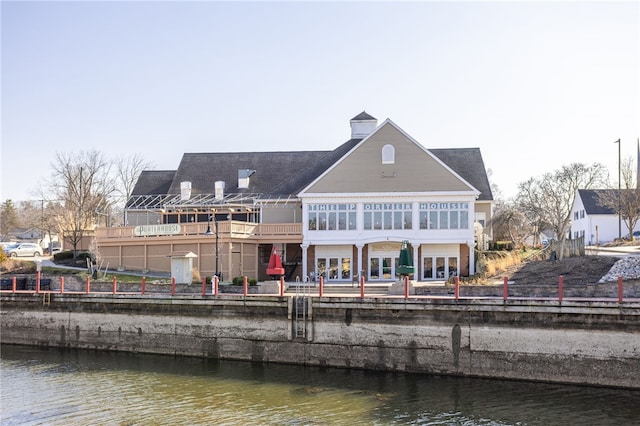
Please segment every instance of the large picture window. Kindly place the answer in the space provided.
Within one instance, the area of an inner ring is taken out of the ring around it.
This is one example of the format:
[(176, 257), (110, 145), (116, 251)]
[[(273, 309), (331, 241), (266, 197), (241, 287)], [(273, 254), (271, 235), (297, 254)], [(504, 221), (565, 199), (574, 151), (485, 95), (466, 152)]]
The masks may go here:
[(308, 207), (308, 217), (307, 222), (308, 230), (313, 231), (319, 230), (322, 231), (333, 231), (356, 230), (356, 204), (310, 204)]
[(469, 225), (469, 203), (449, 202), (440, 202), (438, 203), (433, 202), (429, 203), (420, 203), (419, 207), (420, 229), (468, 229)]
[(391, 230), (412, 229), (412, 203), (368, 203), (364, 205), (364, 230)]

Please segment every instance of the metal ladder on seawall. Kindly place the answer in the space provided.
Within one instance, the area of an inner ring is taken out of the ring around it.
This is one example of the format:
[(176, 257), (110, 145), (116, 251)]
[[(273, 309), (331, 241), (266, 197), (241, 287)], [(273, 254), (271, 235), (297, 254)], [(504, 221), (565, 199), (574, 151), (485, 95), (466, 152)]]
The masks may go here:
[(302, 283), (297, 283), (294, 301), (295, 321), (294, 330), (296, 338), (306, 338), (306, 326), (308, 310), (308, 303), (310, 292), (310, 284), (308, 280)]

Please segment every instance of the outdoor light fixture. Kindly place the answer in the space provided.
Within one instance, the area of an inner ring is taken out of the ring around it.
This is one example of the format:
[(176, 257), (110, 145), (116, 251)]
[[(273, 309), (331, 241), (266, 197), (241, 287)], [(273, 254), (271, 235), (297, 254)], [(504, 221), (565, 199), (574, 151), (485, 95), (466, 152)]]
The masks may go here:
[[(214, 215), (209, 215), (207, 229), (204, 234), (209, 236), (215, 234), (215, 275), (220, 279), (219, 270), (219, 241), (218, 226), (218, 222), (214, 212)], [(215, 233), (211, 229), (211, 222), (213, 218), (215, 225)]]

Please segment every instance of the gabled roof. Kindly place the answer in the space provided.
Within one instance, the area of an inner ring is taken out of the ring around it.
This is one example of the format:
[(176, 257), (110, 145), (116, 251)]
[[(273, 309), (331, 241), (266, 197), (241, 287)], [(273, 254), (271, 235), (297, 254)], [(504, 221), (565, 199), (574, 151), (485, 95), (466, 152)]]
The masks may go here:
[(141, 172), (132, 192), (132, 195), (152, 195), (167, 194), (170, 188), (175, 175), (177, 171), (162, 171), (146, 170)]
[(605, 207), (598, 204), (598, 194), (604, 193), (608, 191), (613, 191), (617, 192), (617, 190), (611, 189), (599, 189), (595, 190), (587, 189), (579, 189), (578, 193), (582, 201), (586, 214), (591, 215), (601, 215), (616, 214), (614, 210), (608, 207)]
[[(328, 188), (333, 188), (343, 182), (351, 170), (357, 170), (360, 163), (355, 159), (359, 150), (367, 150), (367, 145), (377, 146), (386, 142), (389, 138), (400, 143), (412, 144), (432, 159), (431, 168), (435, 161), (441, 165), (441, 169), (432, 169), (444, 176), (449, 176), (436, 181), (425, 172), (430, 168), (425, 165), (430, 163), (426, 158), (423, 164), (420, 156), (413, 152), (411, 160), (418, 160), (419, 164), (413, 162), (414, 177), (410, 179), (411, 191), (431, 191), (435, 189), (426, 189), (432, 184), (457, 189), (448, 189), (455, 191), (472, 191), (476, 193), (479, 200), (493, 200), (492, 194), (479, 148), (449, 149), (441, 149), (431, 150), (427, 149), (409, 135), (392, 121), (388, 118), (364, 139), (358, 140), (351, 151), (318, 175), (310, 184), (301, 191), (300, 195), (310, 193), (326, 193)], [(377, 185), (372, 182), (379, 177), (378, 170), (366, 167), (360, 171), (362, 178), (348, 189), (342, 188), (347, 192), (362, 192), (363, 188), (370, 188), (372, 192), (377, 188), (383, 187), (380, 180)], [(363, 154), (366, 161), (370, 161), (371, 152)], [(407, 181), (403, 181), (402, 187), (407, 189)], [(395, 188), (399, 185), (394, 182)]]
[[(215, 181), (225, 181), (224, 193), (243, 193), (262, 194), (269, 196), (292, 195), (307, 184), (331, 164), (344, 155), (358, 140), (352, 139), (332, 151), (307, 151), (212, 153), (185, 153), (166, 193), (173, 194), (180, 194), (180, 183), (184, 181), (191, 182), (192, 194), (213, 194), (215, 190)], [(238, 169), (247, 169), (257, 171), (249, 178), (249, 188), (238, 189)]]
[[(179, 202), (180, 184), (186, 181), (191, 182), (192, 200), (196, 203), (212, 203), (216, 181), (225, 181), (224, 195), (229, 196), (234, 195), (255, 200), (286, 197), (294, 197), (340, 160), (363, 140), (359, 138), (349, 140), (332, 151), (291, 151), (212, 153), (185, 153), (176, 171), (142, 171), (127, 207), (139, 207), (156, 205), (166, 201), (165, 196), (175, 199), (170, 202)], [(425, 149), (460, 177), (480, 192), (479, 200), (493, 200), (480, 149), (476, 148), (456, 148), (454, 149)], [(238, 188), (238, 172), (241, 168), (256, 171), (250, 176), (248, 188)], [(353, 120), (377, 120), (364, 111), (356, 116)]]

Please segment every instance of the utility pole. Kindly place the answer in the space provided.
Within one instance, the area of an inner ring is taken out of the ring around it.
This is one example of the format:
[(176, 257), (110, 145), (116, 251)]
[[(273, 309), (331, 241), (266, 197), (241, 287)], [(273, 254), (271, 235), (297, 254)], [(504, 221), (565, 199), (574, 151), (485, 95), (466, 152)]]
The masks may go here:
[(619, 139), (613, 143), (618, 143), (618, 207), (619, 229), (619, 240), (621, 237), (621, 214), (620, 212), (621, 206), (620, 202), (621, 198), (621, 139)]

